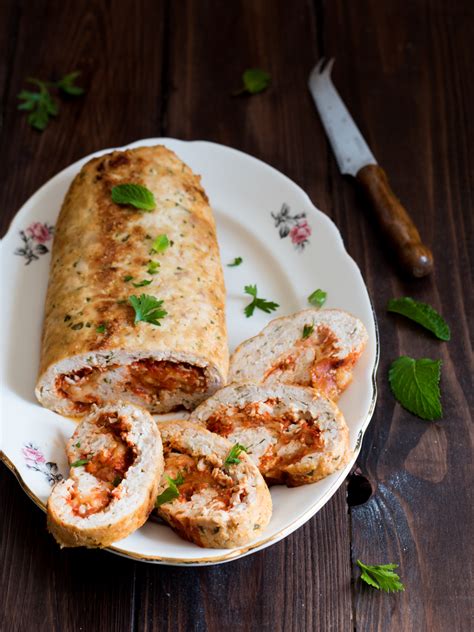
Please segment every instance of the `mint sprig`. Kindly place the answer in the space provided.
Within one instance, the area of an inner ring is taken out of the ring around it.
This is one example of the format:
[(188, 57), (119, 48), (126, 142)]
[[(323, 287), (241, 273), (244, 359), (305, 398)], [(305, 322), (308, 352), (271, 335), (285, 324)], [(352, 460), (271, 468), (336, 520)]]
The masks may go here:
[(400, 314), (418, 323), (430, 331), (439, 339), (445, 341), (449, 341), (451, 336), (449, 326), (440, 314), (433, 308), (429, 305), (425, 303), (417, 301), (409, 297), (403, 297), (389, 300), (387, 307), (388, 311)]
[(130, 205), (140, 210), (151, 212), (156, 206), (156, 202), (153, 193), (143, 185), (134, 183), (127, 183), (113, 186), (111, 192), (112, 201), (117, 204), (122, 205)]
[(442, 410), (439, 385), (441, 368), (441, 362), (425, 358), (416, 360), (406, 356), (402, 356), (393, 362), (389, 370), (389, 380), (391, 389), (395, 397), (404, 408), (425, 420), (434, 420), (442, 417)]

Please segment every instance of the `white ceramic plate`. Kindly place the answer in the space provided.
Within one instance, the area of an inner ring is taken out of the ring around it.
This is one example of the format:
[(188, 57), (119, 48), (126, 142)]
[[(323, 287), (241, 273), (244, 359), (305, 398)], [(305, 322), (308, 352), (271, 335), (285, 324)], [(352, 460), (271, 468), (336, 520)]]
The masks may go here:
[[(356, 458), (364, 431), (371, 418), (376, 398), (375, 375), (378, 359), (378, 338), (376, 322), (367, 291), (358, 267), (345, 250), (340, 234), (331, 220), (314, 207), (307, 195), (295, 184), (273, 168), (252, 157), (230, 148), (203, 141), (188, 142), (164, 138), (139, 140), (128, 147), (163, 144), (176, 152), (195, 172), (200, 174), (214, 211), (226, 280), (229, 341), (231, 350), (244, 339), (254, 335), (272, 318), (292, 313), (307, 306), (307, 296), (318, 287), (328, 291), (326, 306), (342, 308), (359, 317), (368, 329), (369, 343), (356, 368), (353, 382), (339, 402), (348, 424), (354, 456), (345, 469), (319, 482), (293, 489), (277, 486), (271, 489), (274, 511), (270, 525), (259, 539), (244, 547), (228, 550), (203, 549), (181, 539), (168, 527), (153, 521), (109, 549), (121, 555), (150, 562), (178, 565), (212, 564), (237, 558), (275, 543), (302, 525), (324, 505), (343, 482)], [(18, 212), (1, 244), (2, 277), (1, 324), (2, 400), (1, 457), (15, 474), (26, 493), (43, 509), (53, 483), (68, 472), (64, 446), (75, 427), (74, 422), (41, 407), (34, 398), (34, 389), (39, 357), (44, 298), (47, 285), (51, 243), (55, 222), (64, 196), (71, 181), (85, 162), (108, 149), (90, 155), (60, 172), (36, 192)], [(272, 316), (258, 311), (248, 320), (242, 311), (250, 298), (243, 293), (244, 284), (257, 284), (260, 295), (281, 304)], [(225, 266), (237, 256), (243, 257), (243, 264), (234, 268)]]

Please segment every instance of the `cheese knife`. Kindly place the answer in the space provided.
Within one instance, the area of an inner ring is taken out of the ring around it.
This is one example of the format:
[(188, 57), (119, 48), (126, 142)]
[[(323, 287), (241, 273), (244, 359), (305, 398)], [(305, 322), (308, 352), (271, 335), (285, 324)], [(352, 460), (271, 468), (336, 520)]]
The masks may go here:
[(423, 277), (433, 270), (433, 257), (431, 251), (422, 241), (418, 230), (404, 207), (391, 189), (386, 173), (377, 162), (331, 80), (331, 72), (334, 62), (333, 58), (325, 65), (324, 57), (313, 69), (309, 77), (309, 88), (342, 174), (348, 174), (356, 178), (368, 196), (382, 229), (388, 237), (403, 269), (415, 277)]

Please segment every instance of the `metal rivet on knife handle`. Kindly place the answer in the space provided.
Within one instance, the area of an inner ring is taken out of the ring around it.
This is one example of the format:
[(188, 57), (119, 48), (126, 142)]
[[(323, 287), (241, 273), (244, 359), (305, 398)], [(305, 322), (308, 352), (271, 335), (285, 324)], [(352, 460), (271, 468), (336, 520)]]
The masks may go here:
[(355, 176), (364, 189), (371, 202), (380, 224), (383, 230), (389, 238), (393, 247), (397, 254), (399, 259), (405, 270), (415, 277), (422, 277), (430, 273), (433, 268), (433, 257), (429, 248), (423, 244), (417, 229), (407, 212), (390, 187), (387, 176), (382, 168), (375, 164), (363, 166)]
[(397, 253), (404, 268), (415, 277), (421, 277), (430, 273), (433, 268), (433, 257), (431, 251), (422, 243), (419, 233), (410, 217), (391, 189), (384, 171), (378, 166), (376, 160), (336, 89), (331, 79), (331, 71), (334, 63), (333, 59), (326, 62), (323, 58), (313, 69), (309, 78), (309, 88), (342, 174), (348, 174), (356, 177), (365, 189), (371, 200), (377, 216)]

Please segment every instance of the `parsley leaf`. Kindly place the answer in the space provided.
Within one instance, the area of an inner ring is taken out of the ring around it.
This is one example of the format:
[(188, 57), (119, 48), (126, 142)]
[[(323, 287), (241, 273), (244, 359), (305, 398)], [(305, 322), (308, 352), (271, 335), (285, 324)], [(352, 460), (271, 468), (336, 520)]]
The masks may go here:
[(167, 312), (162, 308), (163, 300), (159, 300), (152, 296), (151, 295), (141, 294), (140, 298), (134, 295), (130, 296), (128, 300), (134, 309), (135, 311), (135, 324), (141, 321), (160, 326), (161, 324), (158, 320), (167, 315)]
[(308, 302), (312, 305), (318, 307), (322, 307), (322, 306), (325, 302), (327, 297), (327, 293), (320, 289), (318, 289), (308, 296)]
[(160, 266), (160, 263), (155, 261), (149, 261), (147, 270), (148, 274), (150, 274), (152, 275), (157, 273)]
[(151, 284), (152, 281), (150, 280), (142, 280), (142, 281), (135, 283), (132, 284), (135, 288), (147, 286), (147, 285)]
[(249, 317), (253, 315), (255, 308), (258, 308), (266, 313), (270, 313), (278, 308), (279, 304), (257, 297), (257, 285), (249, 285), (244, 287), (244, 292), (254, 297), (253, 298), (252, 302), (247, 305), (244, 310), (246, 317)]
[(227, 267), (236, 267), (240, 265), (243, 261), (242, 257), (236, 257), (231, 263), (227, 264)]
[(102, 323), (96, 327), (96, 332), (99, 333), (105, 333), (106, 331), (106, 324), (104, 323)]
[(138, 209), (148, 212), (150, 212), (155, 208), (156, 202), (153, 193), (145, 187), (139, 184), (130, 183), (113, 186), (111, 192), (112, 201), (121, 205), (131, 205)]
[(155, 503), (155, 507), (158, 507), (165, 503), (169, 502), (179, 497), (179, 493), (178, 486), (184, 483), (184, 477), (180, 471), (175, 479), (165, 476), (168, 481), (169, 485), (156, 499)]
[(80, 440), (79, 443), (78, 441), (75, 445), (74, 443), (75, 447), (80, 448), (81, 446)]
[(46, 82), (37, 79), (29, 78), (26, 80), (39, 88), (39, 92), (34, 92), (26, 90), (22, 90), (18, 95), (18, 99), (24, 102), (17, 106), (19, 110), (29, 111), (27, 119), (28, 123), (35, 129), (39, 131), (44, 131), (48, 124), (50, 118), (58, 114), (59, 108), (57, 103), (50, 93)]
[(234, 93), (236, 96), (244, 93), (255, 94), (262, 92), (270, 85), (271, 78), (269, 73), (261, 69), (255, 68), (245, 70), (242, 76), (243, 86), (240, 90)]
[(397, 573), (394, 572), (394, 569), (398, 568), (398, 564), (372, 565), (367, 565), (358, 560), (356, 561), (362, 572), (360, 577), (363, 581), (377, 589), (387, 592), (393, 592), (404, 591), (405, 588)]
[(78, 71), (74, 71), (67, 74), (62, 78), (56, 82), (56, 86), (63, 92), (69, 96), (79, 96), (84, 93), (84, 89), (76, 85), (75, 86), (75, 81), (81, 73)]
[(240, 462), (239, 455), (243, 452), (247, 452), (247, 448), (237, 442), (231, 449), (228, 454), (224, 462), (224, 467), (228, 467), (232, 464), (239, 464)]
[(154, 241), (152, 245), (151, 252), (158, 253), (158, 254), (163, 252), (169, 247), (170, 243), (170, 242), (166, 234), (160, 234)]
[(392, 392), (402, 406), (416, 415), (426, 420), (433, 420), (441, 418), (442, 414), (439, 385), (440, 378), (441, 360), (435, 361), (428, 359), (422, 359), (416, 360), (406, 356), (402, 356), (393, 362), (389, 370), (389, 380)]
[(312, 325), (304, 325), (303, 329), (302, 338), (303, 339), (305, 339), (309, 337), (314, 331), (314, 324), (310, 324)]
[(125, 275), (123, 278), (123, 280), (124, 282), (128, 282), (134, 278), (132, 275)]
[(409, 297), (403, 297), (401, 298), (388, 300), (387, 311), (400, 314), (418, 323), (430, 331), (439, 339), (445, 341), (450, 341), (450, 329), (448, 325), (441, 315), (433, 308), (428, 304), (416, 301)]
[(71, 467), (79, 467), (87, 464), (88, 462), (89, 464), (90, 459), (80, 459), (76, 461), (72, 463), (71, 462)]
[(29, 112), (27, 119), (28, 123), (35, 129), (42, 131), (46, 128), (51, 118), (57, 115), (59, 110), (58, 104), (50, 92), (50, 88), (56, 88), (67, 95), (76, 96), (83, 94), (84, 90), (78, 86), (74, 85), (75, 80), (80, 74), (77, 70), (66, 75), (61, 79), (54, 83), (44, 81), (34, 78), (27, 78), (26, 81), (36, 86), (39, 90), (35, 92), (28, 90), (22, 90), (18, 95), (18, 99), (22, 102), (17, 109)]

